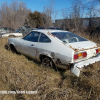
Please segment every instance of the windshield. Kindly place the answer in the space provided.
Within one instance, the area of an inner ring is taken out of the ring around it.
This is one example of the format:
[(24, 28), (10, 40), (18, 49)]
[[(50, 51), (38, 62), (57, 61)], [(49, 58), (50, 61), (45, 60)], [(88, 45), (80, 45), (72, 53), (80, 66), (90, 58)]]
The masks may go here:
[(76, 42), (87, 41), (89, 41), (79, 36), (74, 34), (75, 33), (67, 32), (53, 32), (52, 34), (65, 43), (71, 43)]

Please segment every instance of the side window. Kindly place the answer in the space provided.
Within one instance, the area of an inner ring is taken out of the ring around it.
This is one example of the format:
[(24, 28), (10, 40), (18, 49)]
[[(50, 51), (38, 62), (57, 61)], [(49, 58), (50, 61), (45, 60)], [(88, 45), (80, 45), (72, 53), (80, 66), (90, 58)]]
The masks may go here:
[(31, 32), (23, 38), (25, 40), (34, 42), (38, 42), (38, 40), (40, 33), (38, 32), (33, 31)]
[(41, 34), (39, 41), (40, 42), (47, 43), (52, 41), (47, 37), (47, 36), (42, 33)]

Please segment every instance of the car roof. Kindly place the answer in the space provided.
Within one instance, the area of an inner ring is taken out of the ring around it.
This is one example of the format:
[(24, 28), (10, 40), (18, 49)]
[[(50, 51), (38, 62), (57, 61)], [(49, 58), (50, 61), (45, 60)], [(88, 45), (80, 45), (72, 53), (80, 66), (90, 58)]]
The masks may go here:
[(48, 32), (52, 33), (55, 32), (68, 32), (70, 31), (58, 30), (53, 29), (55, 30), (47, 29), (40, 29), (38, 30), (31, 30), (33, 31), (42, 32), (40, 33), (45, 33), (46, 34)]

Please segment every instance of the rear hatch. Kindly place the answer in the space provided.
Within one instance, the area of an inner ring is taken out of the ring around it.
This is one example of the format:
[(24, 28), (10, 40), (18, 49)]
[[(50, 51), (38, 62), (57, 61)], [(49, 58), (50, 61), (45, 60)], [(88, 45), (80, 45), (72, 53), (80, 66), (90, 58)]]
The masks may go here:
[(97, 44), (91, 41), (85, 41), (81, 42), (77, 42), (66, 44), (67, 45), (70, 47), (73, 47), (71, 48), (81, 51), (79, 50), (84, 50), (93, 48), (97, 48)]
[(86, 41), (82, 42), (77, 42), (66, 44), (68, 46), (74, 50), (75, 52), (75, 54), (82, 52), (86, 52), (87, 53), (87, 57), (81, 59), (77, 59), (76, 61), (73, 62), (78, 62), (83, 60), (88, 59), (97, 55), (96, 52), (96, 50), (98, 47), (96, 43), (89, 41)]

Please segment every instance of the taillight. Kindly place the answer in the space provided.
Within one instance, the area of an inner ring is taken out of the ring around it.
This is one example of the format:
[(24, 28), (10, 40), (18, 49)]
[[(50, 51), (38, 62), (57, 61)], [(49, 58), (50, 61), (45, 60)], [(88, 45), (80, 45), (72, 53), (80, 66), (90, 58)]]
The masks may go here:
[(100, 53), (99, 52), (98, 48), (97, 50), (96, 48), (96, 54)]
[(83, 57), (86, 57), (87, 55), (87, 53), (85, 52), (83, 52)]
[(100, 53), (100, 49), (96, 49), (96, 54)]
[(87, 57), (87, 53), (86, 52), (82, 52), (82, 53), (75, 54), (74, 56), (74, 60), (78, 60), (76, 59)]
[(74, 56), (74, 60), (78, 59), (78, 54), (75, 54)]

